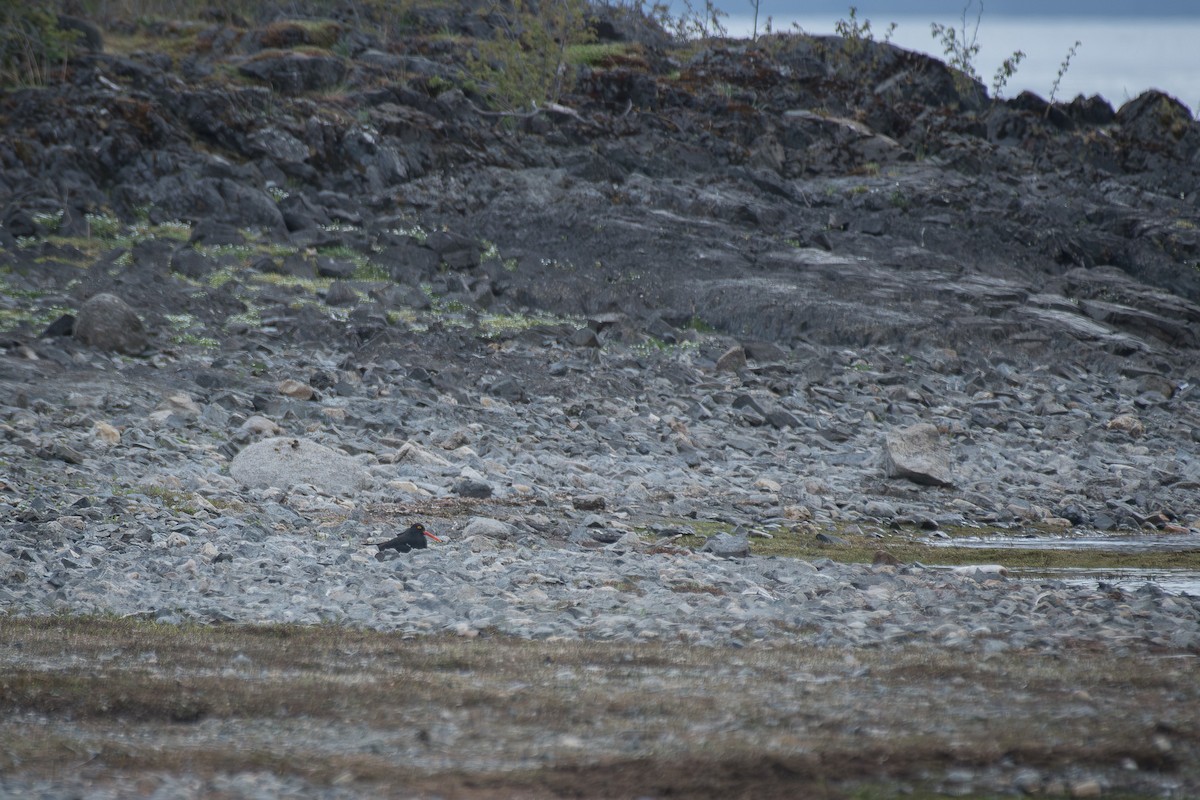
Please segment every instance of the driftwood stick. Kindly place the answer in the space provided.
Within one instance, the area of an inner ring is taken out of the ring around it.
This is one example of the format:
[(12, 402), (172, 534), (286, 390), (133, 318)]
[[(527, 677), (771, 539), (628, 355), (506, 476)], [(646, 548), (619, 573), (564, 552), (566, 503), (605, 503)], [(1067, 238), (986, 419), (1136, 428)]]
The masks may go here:
[(532, 110), (527, 112), (505, 111), (492, 111), (481, 109), (473, 103), (468, 100), (476, 112), (483, 116), (504, 117), (519, 119), (530, 119), (541, 113), (553, 113), (569, 117), (583, 124), (602, 129), (601, 125), (580, 115), (578, 111), (555, 102), (547, 102), (544, 106), (540, 106), (535, 102)]

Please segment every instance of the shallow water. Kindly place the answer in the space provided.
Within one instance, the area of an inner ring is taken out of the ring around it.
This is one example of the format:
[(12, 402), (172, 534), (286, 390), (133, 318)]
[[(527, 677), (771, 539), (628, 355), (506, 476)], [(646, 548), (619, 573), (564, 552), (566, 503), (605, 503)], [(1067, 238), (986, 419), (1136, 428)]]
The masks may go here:
[(947, 538), (928, 538), (923, 541), (932, 546), (948, 546), (968, 548), (997, 548), (1047, 550), (1099, 550), (1121, 552), (1186, 552), (1200, 550), (1200, 534), (1138, 534), (1110, 535), (1094, 532), (1084, 534), (1002, 534)]
[(1171, 594), (1186, 594), (1200, 597), (1200, 572), (1193, 570), (1145, 569), (1136, 568), (1098, 569), (1069, 568), (1051, 569), (1035, 569), (1024, 568), (1010, 570), (1010, 576), (1023, 579), (1043, 578), (1061, 581), (1067, 584), (1094, 587), (1099, 583), (1115, 585), (1129, 592), (1148, 584), (1153, 584)]
[[(1158, 552), (1188, 552), (1200, 550), (1200, 534), (1140, 534), (1110, 535), (1094, 532), (1084, 534), (1047, 535), (1043, 534), (1004, 534), (948, 538), (925, 538), (923, 542), (936, 547), (1042, 550), (1097, 550), (1135, 553)], [(1011, 576), (1025, 578), (1049, 578), (1071, 584), (1093, 586), (1102, 582), (1119, 586), (1125, 590), (1135, 589), (1147, 583), (1152, 583), (1173, 594), (1186, 594), (1200, 596), (1200, 571), (1192, 569), (1108, 568), (1030, 568), (1010, 569)]]

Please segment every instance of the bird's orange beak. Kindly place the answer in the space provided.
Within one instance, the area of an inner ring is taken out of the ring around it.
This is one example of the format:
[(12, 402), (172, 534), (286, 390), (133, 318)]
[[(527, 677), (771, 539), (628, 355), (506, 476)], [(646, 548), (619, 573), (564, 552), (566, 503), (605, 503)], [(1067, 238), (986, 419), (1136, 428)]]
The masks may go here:
[(427, 530), (423, 530), (422, 533), (427, 537), (439, 543), (443, 543), (443, 540), (442, 540)]

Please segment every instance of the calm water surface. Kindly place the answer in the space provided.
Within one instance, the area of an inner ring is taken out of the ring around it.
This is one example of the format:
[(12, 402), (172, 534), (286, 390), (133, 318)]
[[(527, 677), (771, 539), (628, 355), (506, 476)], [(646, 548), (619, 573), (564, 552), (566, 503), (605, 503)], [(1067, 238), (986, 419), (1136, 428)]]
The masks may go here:
[[(1026, 89), (1048, 98), (1062, 62), (1075, 40), (1081, 43), (1058, 87), (1056, 99), (1069, 100), (1078, 95), (1100, 94), (1116, 108), (1150, 87), (1170, 93), (1195, 112), (1200, 105), (1200, 2), (1196, 2), (1197, 16), (1168, 18), (1108, 18), (1014, 17), (983, 15), (976, 36), (981, 49), (973, 62), (990, 91), (995, 69), (1016, 49), (1027, 53), (1002, 93), (1010, 97)], [(894, 44), (943, 58), (942, 46), (930, 34), (931, 16), (881, 16), (871, 19), (873, 36), (882, 38), (890, 21), (898, 24), (891, 38)], [(791, 30), (794, 21), (807, 33), (832, 34), (837, 20), (848, 14), (823, 16), (776, 14), (773, 22), (775, 30)], [(753, 19), (738, 10), (724, 22), (731, 35), (749, 36)], [(961, 29), (961, 17), (951, 16), (936, 21)], [(975, 22), (969, 18), (968, 36)], [(766, 18), (760, 16), (760, 31)]]
[[(931, 546), (973, 548), (1041, 550), (1098, 550), (1129, 553), (1162, 552), (1192, 552), (1200, 550), (1200, 535), (1154, 534), (1110, 535), (1098, 532), (1084, 534), (1042, 535), (993, 535), (947, 539), (928, 538), (923, 540)], [(1072, 584), (1094, 586), (1102, 581), (1130, 590), (1151, 582), (1174, 594), (1185, 593), (1200, 597), (1200, 571), (1189, 569), (1091, 568), (1034, 569), (1010, 569), (1010, 576), (1021, 578), (1050, 578)]]

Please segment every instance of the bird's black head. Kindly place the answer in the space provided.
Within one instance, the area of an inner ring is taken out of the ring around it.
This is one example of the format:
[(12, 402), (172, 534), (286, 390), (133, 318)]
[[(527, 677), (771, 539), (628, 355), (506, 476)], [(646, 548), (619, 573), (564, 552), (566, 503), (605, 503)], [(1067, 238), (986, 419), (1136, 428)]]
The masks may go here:
[(415, 539), (421, 540), (421, 546), (423, 547), (427, 544), (422, 540), (426, 537), (440, 543), (443, 541), (426, 529), (424, 525), (420, 523), (413, 523), (406, 533), (412, 534)]

